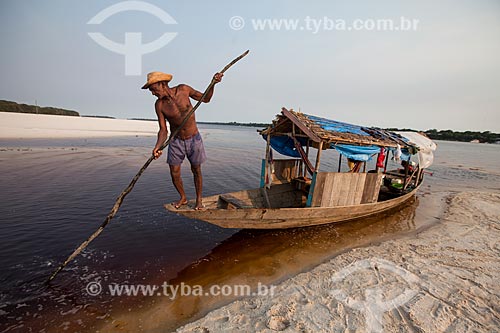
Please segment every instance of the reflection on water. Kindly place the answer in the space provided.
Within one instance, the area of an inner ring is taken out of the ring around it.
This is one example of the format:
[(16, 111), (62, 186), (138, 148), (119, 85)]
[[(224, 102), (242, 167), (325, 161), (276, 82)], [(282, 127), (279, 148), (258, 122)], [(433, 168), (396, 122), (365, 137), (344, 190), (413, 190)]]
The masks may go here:
[[(145, 328), (171, 329), (188, 319), (198, 317), (212, 307), (228, 302), (230, 298), (184, 298), (171, 301), (167, 299), (112, 297), (106, 294), (95, 297), (87, 294), (85, 288), (88, 282), (101, 281), (103, 285), (113, 283), (178, 283), (206, 285), (221, 283), (270, 284), (310, 268), (346, 249), (412, 232), (433, 222), (439, 213), (444, 191), (460, 188), (498, 190), (500, 175), (490, 172), (490, 161), (499, 161), (498, 149), (484, 148), (489, 162), (483, 164), (468, 144), (440, 143), (432, 178), (428, 177), (416, 200), (401, 210), (349, 223), (297, 229), (270, 231), (241, 231), (221, 228), (199, 221), (190, 220), (164, 211), (161, 204), (177, 199), (177, 195), (171, 184), (164, 160), (152, 164), (126, 199), (117, 215), (102, 234), (73, 262), (58, 277), (50, 288), (41, 284), (59, 263), (100, 225), (119, 194), (148, 157), (155, 137), (130, 137), (132, 138), (8, 141), (0, 142), (0, 173), (2, 188), (0, 195), (0, 250), (0, 331), (22, 331), (43, 329), (47, 332), (74, 331), (94, 331), (104, 325), (108, 328), (138, 330)], [(203, 169), (205, 195), (255, 188), (259, 182), (260, 163), (265, 145), (252, 128), (228, 127), (203, 125), (202, 130), (209, 158)], [(184, 183), (189, 196), (195, 193), (188, 167), (183, 168)], [(323, 166), (337, 168), (335, 154), (324, 154)], [(465, 152), (460, 164), (450, 157), (456, 150)], [(160, 315), (153, 313), (158, 303), (163, 307)], [(152, 319), (145, 323), (142, 314)], [(455, 161), (449, 164), (444, 163), (447, 159)]]

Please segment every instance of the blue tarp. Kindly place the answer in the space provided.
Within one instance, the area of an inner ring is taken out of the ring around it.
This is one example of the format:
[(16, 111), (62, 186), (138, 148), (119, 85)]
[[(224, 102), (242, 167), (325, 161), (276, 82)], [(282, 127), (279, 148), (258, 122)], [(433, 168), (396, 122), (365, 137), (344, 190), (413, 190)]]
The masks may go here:
[(359, 146), (340, 144), (334, 145), (333, 143), (330, 148), (336, 149), (340, 153), (350, 159), (358, 161), (366, 161), (371, 160), (371, 156), (380, 152), (380, 147), (372, 145), (373, 146)]
[[(273, 136), (270, 141), (270, 145), (274, 150), (283, 155), (297, 158), (301, 158), (299, 152), (296, 150), (293, 139), (287, 136)], [(302, 146), (306, 145), (306, 138), (296, 138), (301, 144)], [(263, 135), (263, 139), (267, 140), (267, 136)]]
[(317, 123), (322, 129), (329, 131), (345, 133), (349, 133), (361, 135), (366, 136), (370, 135), (363, 131), (361, 126), (350, 124), (319, 117), (308, 115), (306, 115), (309, 119)]

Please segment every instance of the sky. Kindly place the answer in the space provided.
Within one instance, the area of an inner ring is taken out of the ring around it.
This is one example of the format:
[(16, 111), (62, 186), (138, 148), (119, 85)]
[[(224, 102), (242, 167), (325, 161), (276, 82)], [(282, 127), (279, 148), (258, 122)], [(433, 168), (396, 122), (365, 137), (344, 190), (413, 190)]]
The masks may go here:
[[(172, 85), (185, 83), (203, 92), (214, 74), (248, 48), (251, 53), (226, 72), (222, 82), (217, 85), (211, 102), (200, 107), (196, 113), (198, 121), (270, 122), (283, 107), (331, 119), (367, 126), (431, 129), (474, 130), (500, 132), (500, 0), (456, 1), (384, 1), (225, 1), (151, 1), (0, 0), (0, 99), (76, 110), (83, 115), (104, 115), (119, 118), (155, 118), (154, 105), (155, 97), (141, 88), (149, 71), (162, 71), (173, 75)], [(147, 47), (132, 44), (132, 33), (141, 33), (139, 44), (157, 43), (165, 33), (175, 37), (151, 53), (131, 56)], [(97, 43), (88, 33), (97, 33), (116, 44), (123, 44), (119, 54)], [(378, 20), (392, 20), (399, 30), (376, 29), (369, 25)], [(297, 22), (296, 27), (260, 28), (255, 24), (272, 22)], [(99, 13), (109, 7), (130, 9), (102, 16), (97, 24), (87, 24)], [(405, 29), (400, 24), (402, 17), (416, 23), (415, 29)], [(356, 20), (360, 29), (351, 28)], [(148, 12), (142, 8), (155, 8)]]

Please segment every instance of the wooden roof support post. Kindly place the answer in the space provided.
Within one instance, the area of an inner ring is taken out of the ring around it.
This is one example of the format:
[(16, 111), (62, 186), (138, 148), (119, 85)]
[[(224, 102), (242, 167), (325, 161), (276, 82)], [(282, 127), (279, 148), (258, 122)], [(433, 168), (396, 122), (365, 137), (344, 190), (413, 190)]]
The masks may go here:
[(322, 150), (323, 146), (323, 141), (320, 141), (319, 143), (317, 157), (316, 155), (315, 169), (312, 178), (312, 180), (306, 204), (306, 207), (311, 207), (312, 201), (313, 196), (316, 184), (316, 178), (319, 170), (320, 160)]
[(268, 131), (266, 141), (266, 150), (264, 159), (262, 161), (261, 172), (260, 187), (262, 188), (266, 186), (266, 178), (269, 167), (270, 144), (270, 138), (271, 136), (270, 131)]
[(323, 141), (320, 141), (318, 148), (318, 151), (315, 164), (315, 173), (317, 173), (319, 169), (320, 161), (321, 154), (323, 146)]
[[(306, 153), (306, 157), (309, 158), (310, 141), (308, 138), (307, 140)], [(308, 170), (304, 167), (303, 173), (303, 177), (306, 177), (307, 171)]]
[(319, 143), (323, 140), (319, 137), (304, 124), (299, 120), (298, 121), (297, 117), (285, 108), (283, 106), (282, 110), (282, 114), (289, 119), (294, 124), (305, 134), (312, 140)]
[[(264, 177), (268, 176), (270, 177), (273, 175), (267, 175), (269, 167), (270, 148), (270, 140), (271, 136), (270, 131), (267, 136), (266, 145), (265, 163), (265, 170)], [(269, 178), (270, 180), (272, 179), (270, 178)]]
[(389, 150), (387, 150), (387, 154), (386, 155), (384, 169), (384, 173), (386, 172), (389, 158)]
[(264, 186), (260, 188), (264, 198), (264, 202), (266, 206), (266, 208), (271, 208), (271, 206), (266, 186), (266, 178), (268, 177), (270, 184), (272, 184), (272, 174), (268, 174), (269, 170), (270, 145), (270, 140), (271, 136), (270, 131), (268, 132), (266, 143), (266, 150), (264, 167), (265, 169), (263, 173), (264, 177)]
[(405, 174), (403, 188), (404, 189), (406, 188), (408, 180), (407, 177), (408, 179), (409, 167), (410, 163), (411, 155), (410, 155), (405, 166)]
[[(302, 175), (304, 166), (304, 162), (303, 159), (300, 159), (298, 168), (298, 172), (296, 176), (294, 174), (294, 177), (298, 177)], [(292, 135), (295, 140), (296, 138), (296, 128), (294, 123), (292, 123)]]

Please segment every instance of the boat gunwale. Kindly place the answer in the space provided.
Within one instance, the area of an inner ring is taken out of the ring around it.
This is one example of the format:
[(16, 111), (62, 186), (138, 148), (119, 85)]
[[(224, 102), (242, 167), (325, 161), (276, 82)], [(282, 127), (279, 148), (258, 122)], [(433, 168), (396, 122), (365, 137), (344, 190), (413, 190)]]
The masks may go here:
[[(253, 208), (238, 208), (233, 210), (224, 208), (208, 208), (200, 210), (195, 210), (191, 208), (182, 208), (177, 209), (171, 204), (165, 204), (164, 206), (168, 211), (184, 215), (183, 213), (193, 214), (202, 216), (204, 213), (213, 212), (230, 212), (235, 211), (239, 212), (270, 211), (272, 212), (277, 211), (285, 212), (302, 211), (306, 210), (308, 211), (337, 210), (349, 208), (360, 207), (366, 208), (380, 206), (391, 203), (397, 204), (399, 201), (404, 202), (406, 198), (410, 197), (417, 192), (421, 185), (420, 184), (409, 192), (397, 197), (386, 200), (370, 203), (366, 203), (354, 205), (326, 207), (294, 207), (272, 208), (268, 208), (264, 207), (260, 208), (257, 207)], [(250, 190), (242, 190), (244, 191), (228, 192), (231, 193), (245, 192)], [(220, 194), (203, 198), (206, 199), (212, 197), (218, 197)]]

